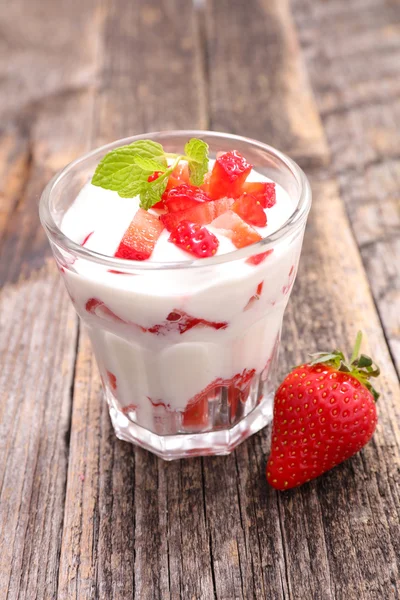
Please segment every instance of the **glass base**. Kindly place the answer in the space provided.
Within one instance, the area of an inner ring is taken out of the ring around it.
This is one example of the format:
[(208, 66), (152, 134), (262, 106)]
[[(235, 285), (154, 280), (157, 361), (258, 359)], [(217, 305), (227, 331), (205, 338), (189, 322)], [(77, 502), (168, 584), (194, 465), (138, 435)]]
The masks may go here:
[(233, 427), (227, 429), (191, 434), (159, 435), (146, 429), (131, 421), (120, 411), (116, 407), (113, 401), (109, 402), (110, 417), (116, 434), (119, 439), (130, 442), (150, 451), (165, 460), (170, 460), (188, 457), (214, 455), (226, 455), (231, 453), (239, 444), (271, 422), (273, 407), (273, 394), (261, 399), (257, 406)]

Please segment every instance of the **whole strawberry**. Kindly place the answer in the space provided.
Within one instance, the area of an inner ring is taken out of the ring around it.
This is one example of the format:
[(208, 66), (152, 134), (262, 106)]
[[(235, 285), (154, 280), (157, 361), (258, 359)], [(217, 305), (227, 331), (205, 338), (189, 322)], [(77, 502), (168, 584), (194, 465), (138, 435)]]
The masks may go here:
[(311, 363), (300, 366), (289, 373), (275, 394), (271, 450), (266, 472), (268, 481), (275, 489), (286, 490), (309, 481), (332, 468), (358, 452), (371, 438), (376, 428), (377, 418), (375, 402), (378, 396), (368, 379), (379, 376), (379, 368), (375, 366), (370, 358), (362, 354), (358, 356), (361, 343), (361, 333), (359, 331), (352, 357), (349, 362), (341, 351), (317, 354)]

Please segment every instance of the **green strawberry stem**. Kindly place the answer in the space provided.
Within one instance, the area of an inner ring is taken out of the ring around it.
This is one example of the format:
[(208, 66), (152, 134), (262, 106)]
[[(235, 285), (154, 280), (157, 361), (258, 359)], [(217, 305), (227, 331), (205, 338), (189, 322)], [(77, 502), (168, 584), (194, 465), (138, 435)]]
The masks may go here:
[(370, 357), (363, 354), (359, 354), (362, 340), (362, 332), (358, 331), (353, 351), (349, 361), (345, 354), (339, 350), (335, 350), (330, 353), (325, 352), (321, 353), (312, 354), (313, 359), (310, 365), (325, 364), (334, 368), (339, 371), (348, 373), (354, 377), (371, 392), (376, 402), (379, 397), (379, 393), (375, 390), (370, 381), (370, 378), (375, 378), (379, 376), (380, 370)]

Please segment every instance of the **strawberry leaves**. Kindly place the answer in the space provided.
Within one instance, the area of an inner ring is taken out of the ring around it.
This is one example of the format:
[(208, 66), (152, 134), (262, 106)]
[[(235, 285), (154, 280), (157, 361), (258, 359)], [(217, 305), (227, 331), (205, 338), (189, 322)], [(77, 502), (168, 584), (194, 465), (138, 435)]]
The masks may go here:
[[(200, 139), (192, 138), (185, 146), (185, 154), (181, 155), (166, 153), (161, 144), (148, 140), (140, 140), (111, 151), (100, 161), (92, 178), (92, 184), (100, 187), (118, 192), (120, 197), (131, 198), (140, 195), (140, 207), (147, 210), (160, 201), (162, 195), (166, 188), (169, 176), (181, 160), (187, 160), (189, 168), (189, 174), (191, 183), (198, 186), (203, 183), (204, 176), (208, 169), (208, 145)], [(156, 171), (161, 173), (157, 179), (149, 181), (149, 177)], [(175, 159), (172, 164), (168, 166), (167, 157)]]
[(363, 354), (359, 355), (362, 339), (362, 333), (360, 330), (357, 334), (356, 340), (350, 360), (348, 360), (345, 354), (339, 350), (335, 350), (330, 353), (324, 352), (310, 355), (313, 359), (310, 363), (311, 367), (318, 364), (325, 364), (335, 368), (337, 371), (349, 373), (357, 379), (373, 394), (375, 401), (379, 398), (379, 394), (369, 381), (371, 377), (375, 378), (380, 375), (380, 369), (372, 360), (369, 356)]

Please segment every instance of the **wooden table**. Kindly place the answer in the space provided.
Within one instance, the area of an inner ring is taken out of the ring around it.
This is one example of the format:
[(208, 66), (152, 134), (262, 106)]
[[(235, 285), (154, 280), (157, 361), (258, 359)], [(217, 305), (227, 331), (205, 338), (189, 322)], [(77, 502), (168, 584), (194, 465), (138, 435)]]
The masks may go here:
[[(205, 8), (187, 0), (64, 0), (15, 0), (0, 4), (0, 229), (1, 235), (0, 504), (0, 598), (6, 600), (122, 600), (193, 599), (388, 600), (400, 598), (399, 468), (400, 464), (400, 275), (400, 5), (398, 0), (272, 0), (207, 0)], [(359, 327), (367, 334), (366, 350), (371, 350), (382, 369), (379, 427), (372, 441), (360, 454), (317, 480), (287, 493), (276, 493), (265, 483), (264, 468), (269, 449), (269, 427), (243, 444), (230, 456), (165, 463), (147, 452), (117, 440), (112, 431), (93, 356), (51, 258), (49, 247), (37, 215), (38, 196), (53, 173), (81, 153), (114, 139), (147, 131), (172, 128), (209, 128), (252, 136), (286, 151), (304, 167), (313, 184), (314, 204), (307, 230), (299, 275), (292, 295), (284, 327), (281, 375), (310, 352), (340, 344), (349, 347)]]

